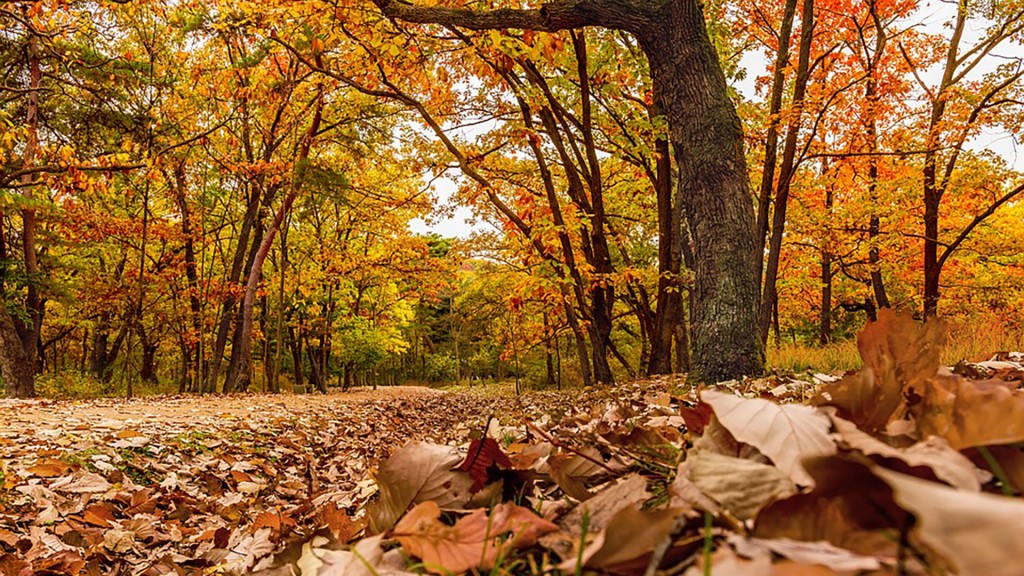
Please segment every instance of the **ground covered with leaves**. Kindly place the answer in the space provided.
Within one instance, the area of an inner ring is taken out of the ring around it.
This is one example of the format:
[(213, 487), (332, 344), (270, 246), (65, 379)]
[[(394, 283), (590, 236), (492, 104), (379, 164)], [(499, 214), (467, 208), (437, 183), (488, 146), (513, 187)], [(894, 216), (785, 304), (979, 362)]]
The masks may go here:
[(432, 574), (713, 574), (718, 575), (945, 574), (1019, 575), (1024, 572), (1017, 548), (1024, 538), (1024, 403), (1022, 358), (1011, 353), (987, 362), (939, 367), (942, 327), (888, 314), (859, 335), (864, 369), (842, 377), (771, 378), (688, 391), (676, 380), (638, 382), (607, 390), (503, 396), (406, 388), (317, 396), (176, 397), (82, 402), (4, 401), (0, 406), (0, 575), (223, 573), (374, 575)]

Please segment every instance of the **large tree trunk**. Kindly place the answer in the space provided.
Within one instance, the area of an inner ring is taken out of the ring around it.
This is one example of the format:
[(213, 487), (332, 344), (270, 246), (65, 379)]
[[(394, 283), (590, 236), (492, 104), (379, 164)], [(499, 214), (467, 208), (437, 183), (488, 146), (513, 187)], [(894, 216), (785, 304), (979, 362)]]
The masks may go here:
[(670, 17), (663, 26), (638, 36), (650, 61), (652, 80), (664, 97), (676, 158), (679, 167), (696, 262), (692, 324), (693, 371), (700, 380), (714, 382), (762, 373), (764, 361), (763, 344), (757, 332), (759, 300), (758, 258), (755, 225), (744, 154), (742, 126), (728, 94), (725, 79), (715, 50), (708, 36), (699, 4), (688, 0), (672, 1)]

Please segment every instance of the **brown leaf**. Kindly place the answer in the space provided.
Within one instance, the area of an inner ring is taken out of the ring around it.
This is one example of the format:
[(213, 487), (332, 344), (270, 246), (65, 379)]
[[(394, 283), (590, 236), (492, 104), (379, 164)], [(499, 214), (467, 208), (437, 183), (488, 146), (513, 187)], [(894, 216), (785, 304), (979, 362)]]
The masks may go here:
[(814, 492), (799, 494), (770, 503), (759, 511), (754, 523), (753, 536), (765, 539), (787, 538), (804, 542), (827, 541), (837, 546), (863, 555), (895, 560), (899, 547), (898, 533), (907, 525), (908, 515), (893, 501), (891, 488), (874, 475), (866, 465), (838, 457), (824, 457), (807, 460), (805, 466), (816, 482)]
[(975, 491), (980, 491), (979, 470), (968, 458), (950, 447), (948, 443), (941, 438), (932, 436), (907, 448), (899, 448), (893, 447), (859, 430), (853, 423), (836, 416), (831, 417), (838, 437), (850, 448), (861, 452), (869, 456), (876, 456), (875, 461), (890, 466), (903, 464), (901, 471), (917, 476), (921, 473), (914, 473), (913, 469), (923, 467), (929, 470), (934, 477), (955, 487)]
[(873, 472), (892, 488), (894, 498), (898, 504), (913, 513), (917, 520), (914, 530), (929, 547), (943, 554), (954, 563), (958, 573), (992, 576), (1015, 576), (1021, 573), (1019, 546), (1024, 540), (1024, 503), (1007, 497), (963, 491), (876, 467)]
[(929, 380), (916, 389), (922, 398), (912, 409), (918, 428), (923, 435), (933, 434), (945, 438), (953, 448), (960, 450), (968, 447), (1007, 444), (1024, 440), (1024, 391), (1017, 390), (1014, 384), (998, 380), (979, 381), (967, 380), (957, 377), (946, 377)]
[[(611, 568), (647, 556), (671, 533), (675, 521), (683, 512), (678, 509), (663, 509), (648, 511), (640, 511), (634, 504), (622, 508), (609, 519), (606, 528), (599, 532), (594, 539), (587, 544), (582, 553), (583, 566), (593, 568)], [(578, 554), (574, 554), (558, 567), (566, 573), (574, 573), (577, 569)]]
[(65, 462), (58, 459), (50, 458), (45, 458), (38, 461), (33, 465), (28, 467), (25, 471), (32, 475), (46, 478), (62, 476), (73, 468)]
[(727, 538), (739, 554), (749, 558), (755, 557), (762, 552), (770, 552), (788, 559), (799, 565), (820, 565), (834, 571), (852, 572), (881, 569), (882, 564), (877, 557), (859, 555), (824, 541), (814, 542), (806, 542), (783, 538), (774, 539), (744, 538), (737, 535)]
[(107, 506), (100, 504), (96, 504), (84, 509), (83, 516), (84, 521), (90, 524), (101, 527), (107, 527), (116, 523), (116, 518)]
[(320, 511), (321, 520), (322, 524), (326, 525), (335, 539), (342, 543), (346, 543), (350, 541), (365, 529), (367, 524), (367, 520), (364, 516), (355, 522), (345, 510), (338, 508), (334, 502), (328, 502)]
[(829, 435), (830, 421), (826, 415), (812, 407), (794, 404), (782, 405), (763, 399), (749, 399), (709, 390), (702, 393), (702, 400), (711, 405), (719, 422), (738, 440), (754, 446), (773, 461), (776, 466), (788, 474), (797, 484), (810, 485), (814, 481), (801, 465), (801, 461), (806, 458), (832, 454), (837, 450)]
[(916, 323), (908, 313), (884, 309), (879, 312), (878, 321), (869, 323), (858, 335), (858, 347), (864, 363), (862, 370), (833, 384), (824, 385), (812, 404), (837, 406), (841, 417), (848, 419), (869, 432), (882, 431), (895, 416), (899, 416), (905, 406), (905, 390), (917, 387), (937, 374), (945, 328), (941, 321), (933, 319), (922, 326)]
[(460, 508), (469, 500), (472, 481), (467, 474), (453, 469), (462, 459), (457, 450), (447, 446), (415, 442), (397, 449), (380, 469), (377, 480), (380, 488), (379, 499), (367, 507), (371, 528), (375, 533), (389, 530), (410, 505), (430, 500), (445, 508)]
[[(397, 523), (392, 534), (409, 553), (421, 559), (427, 570), (439, 574), (451, 572), (459, 573), (478, 568), (488, 569), (493, 566), (496, 559), (503, 556), (513, 547), (532, 545), (540, 535), (558, 529), (555, 525), (537, 516), (533, 512), (509, 503), (499, 504), (492, 512), (489, 519), (484, 509), (478, 509), (457, 521), (454, 526), (443, 525), (439, 520), (441, 511), (436, 503), (428, 501), (418, 505)], [(511, 536), (506, 541), (499, 537), (510, 532)]]
[(686, 460), (680, 470), (704, 493), (741, 520), (751, 519), (760, 507), (773, 500), (796, 493), (796, 487), (788, 476), (776, 467), (748, 460), (707, 452), (698, 451)]
[[(1004, 474), (1011, 487), (1019, 493), (1024, 493), (1024, 452), (1017, 448), (1006, 446), (992, 446), (987, 449)], [(970, 449), (966, 453), (976, 465), (990, 469), (990, 465), (977, 449)]]

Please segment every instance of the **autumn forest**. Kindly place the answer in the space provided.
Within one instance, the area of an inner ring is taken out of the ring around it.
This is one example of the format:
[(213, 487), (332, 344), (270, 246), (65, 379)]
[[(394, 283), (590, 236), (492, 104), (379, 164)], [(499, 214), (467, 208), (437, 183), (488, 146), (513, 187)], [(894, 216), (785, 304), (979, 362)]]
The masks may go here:
[[(6, 2), (2, 9), (2, 187), (3, 379), (10, 395), (59, 394), (77, 386), (102, 394), (133, 394), (133, 389), (202, 392), (518, 378), (539, 386), (603, 382), (682, 371), (711, 382), (762, 372), (765, 347), (842, 342), (883, 307), (952, 318), (965, 330), (1020, 331), (1024, 188), (1014, 147), (1020, 133), (1022, 8), (1012, 3), (926, 5), (910, 1), (715, 2), (680, 17), (706, 20), (705, 65), (695, 77), (670, 54), (676, 23), (665, 30), (616, 14), (562, 22), (536, 11), (536, 21), (469, 20), (457, 11), (393, 3), (275, 2)], [(475, 222), (460, 238), (421, 224), (455, 209)]]
[(1020, 575), (1024, 522), (1024, 257), (1024, 11), (1021, 0), (379, 0), (15, 0), (0, 2), (0, 414), (0, 576), (125, 574), (687, 576)]

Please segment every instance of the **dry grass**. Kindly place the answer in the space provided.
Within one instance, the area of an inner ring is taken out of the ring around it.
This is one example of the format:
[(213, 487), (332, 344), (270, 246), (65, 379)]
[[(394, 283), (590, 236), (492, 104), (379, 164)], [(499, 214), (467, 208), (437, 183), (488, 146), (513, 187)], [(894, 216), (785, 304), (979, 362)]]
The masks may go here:
[[(942, 355), (943, 362), (951, 366), (961, 360), (982, 361), (1001, 351), (1024, 351), (1024, 329), (1018, 328), (1000, 318), (974, 318), (969, 321), (951, 321), (947, 330), (947, 342)], [(767, 352), (768, 367), (781, 372), (801, 372), (805, 371), (824, 372), (844, 371), (859, 368), (861, 363), (855, 340), (833, 342), (826, 346), (786, 343), (778, 347), (770, 343)]]

